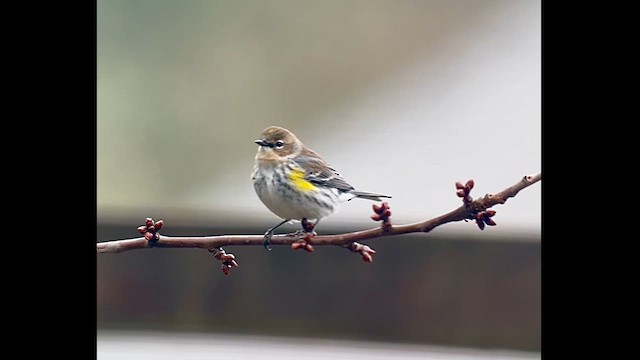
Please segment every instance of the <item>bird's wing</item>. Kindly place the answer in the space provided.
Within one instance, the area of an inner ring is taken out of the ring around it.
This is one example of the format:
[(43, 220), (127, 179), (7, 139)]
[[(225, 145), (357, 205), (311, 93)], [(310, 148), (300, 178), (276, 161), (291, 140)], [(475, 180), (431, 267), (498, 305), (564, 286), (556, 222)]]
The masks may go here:
[(355, 188), (345, 181), (335, 169), (330, 166), (314, 152), (308, 149), (304, 154), (299, 155), (295, 158), (295, 162), (303, 169), (305, 170), (305, 179), (310, 182), (316, 185), (336, 188), (341, 191), (350, 191)]

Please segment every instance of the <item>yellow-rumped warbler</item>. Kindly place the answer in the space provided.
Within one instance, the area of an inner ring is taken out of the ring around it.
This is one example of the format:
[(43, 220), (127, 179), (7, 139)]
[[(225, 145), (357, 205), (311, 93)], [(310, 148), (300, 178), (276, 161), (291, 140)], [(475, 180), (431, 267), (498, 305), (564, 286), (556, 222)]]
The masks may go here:
[(314, 151), (308, 148), (290, 131), (281, 127), (272, 126), (265, 129), (255, 143), (259, 145), (251, 177), (257, 194), (261, 201), (275, 214), (285, 220), (265, 232), (264, 246), (268, 248), (269, 241), (275, 229), (292, 220), (316, 220), (316, 225), (319, 220), (335, 212), (338, 208), (340, 203), (357, 197), (377, 201), (391, 196), (359, 191), (348, 183)]

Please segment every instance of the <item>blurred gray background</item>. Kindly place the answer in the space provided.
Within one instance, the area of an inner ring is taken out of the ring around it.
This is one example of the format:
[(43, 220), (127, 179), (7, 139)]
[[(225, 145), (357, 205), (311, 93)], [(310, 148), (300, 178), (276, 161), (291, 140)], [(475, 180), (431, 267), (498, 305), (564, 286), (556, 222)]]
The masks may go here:
[[(165, 235), (258, 234), (280, 221), (259, 202), (249, 178), (257, 146), (252, 142), (269, 124), (289, 128), (307, 145), (319, 152), (357, 189), (389, 194), (394, 223), (414, 222), (437, 216), (460, 205), (453, 183), (475, 179), (474, 197), (501, 190), (528, 174), (541, 171), (541, 3), (535, 0), (445, 0), (423, 1), (396, 0), (258, 1), (98, 0), (97, 13), (97, 242), (139, 236), (135, 230), (147, 216), (165, 220)], [(497, 226), (480, 231), (471, 221), (445, 225), (429, 233), (379, 239), (366, 243), (378, 251), (372, 264), (363, 263), (359, 256), (338, 248), (318, 247), (312, 255), (277, 246), (271, 253), (257, 247), (227, 247), (241, 265), (225, 278), (208, 252), (192, 249), (157, 249), (97, 255), (97, 324), (99, 330), (157, 330), (302, 337), (541, 351), (540, 255), (541, 221), (541, 184), (536, 184), (495, 209)], [(357, 199), (346, 204), (316, 229), (323, 234), (365, 229), (376, 225), (369, 220), (372, 202)], [(293, 232), (295, 223), (282, 229)]]

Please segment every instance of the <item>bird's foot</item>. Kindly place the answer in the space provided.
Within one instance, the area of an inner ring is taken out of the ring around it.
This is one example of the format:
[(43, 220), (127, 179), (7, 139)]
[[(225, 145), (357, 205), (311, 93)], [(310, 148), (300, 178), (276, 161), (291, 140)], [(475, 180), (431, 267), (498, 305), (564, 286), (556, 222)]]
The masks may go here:
[(283, 225), (291, 220), (292, 219), (284, 219), (282, 222), (266, 231), (263, 238), (263, 246), (264, 246), (266, 250), (271, 251), (272, 249), (270, 246), (270, 242), (272, 238), (275, 229), (276, 229)]
[(307, 232), (303, 230), (298, 230), (293, 233), (288, 233), (287, 236), (292, 237), (297, 237), (301, 239), (303, 239), (309, 234), (311, 234), (311, 236), (315, 236), (318, 234), (314, 231), (310, 232)]
[(271, 251), (272, 249), (270, 245), (270, 241), (273, 235), (273, 229), (270, 229), (266, 232), (265, 233), (263, 239), (263, 245), (266, 250)]

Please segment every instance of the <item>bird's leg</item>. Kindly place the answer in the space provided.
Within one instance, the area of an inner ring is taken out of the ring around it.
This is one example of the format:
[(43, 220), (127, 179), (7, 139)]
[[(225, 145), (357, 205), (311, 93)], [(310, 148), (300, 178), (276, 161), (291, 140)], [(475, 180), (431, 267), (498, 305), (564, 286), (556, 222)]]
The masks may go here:
[(298, 229), (293, 233), (286, 234), (289, 236), (300, 237), (298, 238), (304, 239), (307, 234), (311, 233), (312, 236), (316, 236), (318, 234), (312, 229), (314, 229), (318, 222), (317, 220), (315, 224), (310, 222), (305, 218), (304, 217), (301, 221), (302, 229)]
[(315, 224), (310, 222), (305, 218), (303, 218), (301, 222), (302, 227), (304, 232), (307, 233), (312, 233), (312, 236), (315, 236), (316, 234), (313, 230), (318, 223), (319, 221), (318, 219)]
[(290, 221), (290, 219), (286, 219), (274, 227), (270, 228), (265, 232), (263, 240), (263, 245), (265, 249), (270, 251), (273, 249), (268, 245), (270, 245), (270, 241), (273, 235), (274, 230), (281, 226)]

